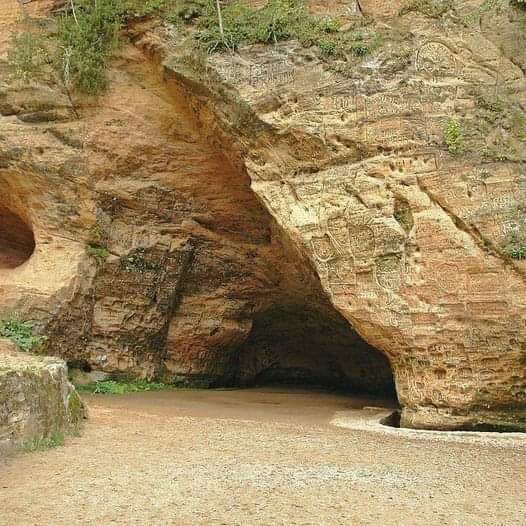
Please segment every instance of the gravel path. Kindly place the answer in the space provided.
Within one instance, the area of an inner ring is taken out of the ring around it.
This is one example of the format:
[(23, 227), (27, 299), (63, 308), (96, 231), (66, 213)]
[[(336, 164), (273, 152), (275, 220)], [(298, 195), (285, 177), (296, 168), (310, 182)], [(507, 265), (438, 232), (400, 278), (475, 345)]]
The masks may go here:
[(81, 437), (68, 440), (64, 448), (22, 455), (0, 462), (0, 526), (127, 525), (155, 526), (218, 525), (408, 526), (459, 525), (524, 526), (526, 522), (526, 445), (518, 442), (494, 441), (487, 444), (418, 438), (380, 432), (343, 429), (328, 424), (335, 413), (363, 405), (365, 400), (318, 393), (254, 390), (246, 391), (169, 392), (140, 394), (121, 397), (89, 397), (90, 419)]

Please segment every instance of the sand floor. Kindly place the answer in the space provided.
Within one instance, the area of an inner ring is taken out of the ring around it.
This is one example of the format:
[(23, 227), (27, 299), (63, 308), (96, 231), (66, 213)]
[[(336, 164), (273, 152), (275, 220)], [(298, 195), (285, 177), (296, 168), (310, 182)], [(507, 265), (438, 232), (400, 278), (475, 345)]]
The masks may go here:
[(322, 525), (429, 526), (438, 525), (526, 526), (526, 440), (454, 440), (445, 437), (407, 436), (403, 433), (346, 429), (329, 424), (336, 414), (359, 415), (363, 405), (389, 405), (384, 401), (347, 397), (334, 394), (282, 389), (206, 391), (168, 391), (120, 396), (87, 396), (91, 416), (80, 437), (68, 439), (64, 447), (0, 460), (0, 526), (139, 525), (143, 526), (232, 525)]

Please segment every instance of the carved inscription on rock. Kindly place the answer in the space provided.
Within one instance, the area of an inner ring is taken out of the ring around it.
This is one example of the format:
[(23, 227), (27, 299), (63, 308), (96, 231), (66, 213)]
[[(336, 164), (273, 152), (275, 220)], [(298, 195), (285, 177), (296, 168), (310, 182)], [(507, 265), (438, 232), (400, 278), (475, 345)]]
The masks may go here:
[(401, 255), (390, 255), (377, 258), (375, 265), (376, 269), (376, 276), (379, 286), (387, 290), (393, 291), (397, 291), (401, 288), (403, 281), (403, 263)]
[(376, 242), (374, 230), (369, 226), (361, 224), (351, 224), (349, 226), (349, 234), (352, 253), (355, 259), (365, 261), (369, 260), (374, 256), (376, 247)]
[(438, 77), (457, 73), (457, 61), (454, 54), (447, 46), (440, 42), (430, 41), (421, 46), (418, 50), (415, 57), (415, 67), (418, 72), (426, 74), (432, 77)]

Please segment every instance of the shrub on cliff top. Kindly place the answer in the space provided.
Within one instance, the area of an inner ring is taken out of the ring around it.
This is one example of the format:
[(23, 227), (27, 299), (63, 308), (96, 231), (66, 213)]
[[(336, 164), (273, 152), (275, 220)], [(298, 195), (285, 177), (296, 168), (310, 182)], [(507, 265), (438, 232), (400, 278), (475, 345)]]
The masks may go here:
[(65, 85), (77, 87), (82, 91), (89, 94), (96, 94), (102, 91), (106, 86), (106, 63), (110, 54), (117, 46), (121, 24), (120, 9), (115, 0), (99, 0), (95, 2), (88, 0), (83, 0), (72, 4), (73, 8), (62, 15), (58, 19), (57, 42), (58, 46), (55, 63), (61, 77)]
[(71, 0), (64, 11), (57, 16), (57, 31), (49, 41), (49, 46), (44, 46), (44, 40), (28, 31), (12, 36), (8, 59), (15, 68), (15, 73), (26, 81), (37, 76), (45, 63), (53, 64), (56, 72), (67, 89), (76, 88), (87, 94), (97, 94), (103, 91), (107, 85), (106, 64), (109, 57), (118, 44), (120, 31), (125, 19), (131, 16), (145, 16), (154, 14), (174, 4), (175, 0)]
[(323, 42), (327, 49), (327, 36), (336, 33), (338, 28), (337, 22), (329, 17), (317, 17), (310, 14), (301, 0), (269, 0), (262, 9), (254, 9), (239, 2), (232, 2), (222, 7), (221, 12), (223, 30), (221, 31), (218, 19), (218, 13), (214, 2), (203, 0), (191, 0), (178, 8), (169, 19), (174, 22), (181, 20), (194, 23), (197, 30), (195, 34), (196, 40), (210, 52), (226, 49), (235, 50), (242, 44), (253, 44), (260, 43), (267, 44), (290, 39), (295, 39), (308, 46)]
[(340, 55), (362, 56), (370, 52), (373, 46), (349, 32), (339, 32), (339, 23), (330, 17), (315, 16), (308, 12), (304, 0), (269, 0), (262, 9), (254, 9), (234, 0), (222, 7), (220, 18), (215, 0), (71, 0), (57, 17), (57, 32), (48, 40), (49, 46), (44, 46), (28, 32), (13, 38), (10, 59), (19, 75), (26, 79), (33, 76), (42, 62), (52, 64), (58, 76), (68, 91), (75, 89), (85, 93), (95, 95), (101, 93), (107, 86), (106, 66), (109, 58), (119, 43), (121, 29), (128, 18), (159, 14), (169, 21), (179, 24), (184, 22), (193, 24), (190, 33), (198, 44), (209, 52), (237, 49), (241, 44), (268, 44), (290, 39), (296, 40), (306, 47), (318, 46), (325, 57)]

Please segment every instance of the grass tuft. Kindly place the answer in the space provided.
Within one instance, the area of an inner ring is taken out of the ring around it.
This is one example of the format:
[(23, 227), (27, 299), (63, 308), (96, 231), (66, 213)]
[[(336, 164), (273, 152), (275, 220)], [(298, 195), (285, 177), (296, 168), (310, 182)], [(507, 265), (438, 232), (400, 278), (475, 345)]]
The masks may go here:
[(144, 381), (122, 382), (111, 380), (106, 380), (84, 385), (79, 384), (75, 386), (78, 392), (85, 393), (115, 395), (121, 395), (129, 393), (137, 392), (156, 391), (166, 389), (170, 387), (169, 385), (161, 383)]
[(109, 255), (109, 252), (106, 247), (93, 243), (89, 243), (86, 248), (86, 253), (91, 257), (96, 258), (97, 262), (101, 263), (105, 261)]
[(63, 446), (65, 442), (65, 438), (64, 434), (60, 433), (56, 433), (48, 437), (41, 437), (30, 440), (24, 444), (23, 449), (27, 452), (41, 451), (58, 447)]

